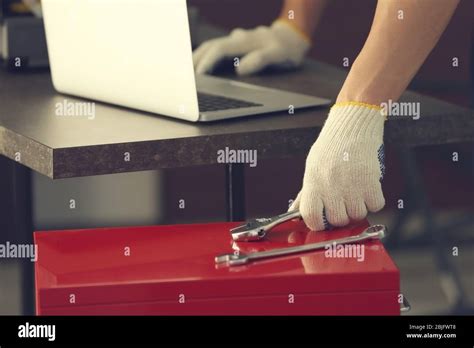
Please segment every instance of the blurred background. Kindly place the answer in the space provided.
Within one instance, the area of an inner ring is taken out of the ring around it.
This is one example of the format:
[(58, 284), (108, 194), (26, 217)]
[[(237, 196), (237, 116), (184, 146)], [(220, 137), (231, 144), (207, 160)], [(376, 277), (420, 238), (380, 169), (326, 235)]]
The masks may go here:
[[(391, 146), (386, 147), (386, 175), (383, 184), (387, 204), (385, 210), (369, 216), (370, 222), (386, 224), (391, 235), (386, 241), (386, 245), (401, 271), (403, 292), (412, 304), (411, 314), (474, 314), (474, 145), (469, 143), (421, 147), (409, 150)], [(53, 181), (38, 174), (33, 173), (33, 222), (36, 230), (225, 221), (225, 168), (216, 165), (180, 169), (101, 176)], [(474, 0), (461, 0), (461, 4), (443, 37), (409, 88), (471, 109), (474, 104), (473, 80), (474, 18)], [(377, 0), (331, 0), (315, 36), (311, 57), (342, 68), (342, 58), (355, 59), (369, 31)], [(23, 73), (34, 73), (39, 69), (47, 69), (47, 56), (39, 2), (27, 1), (0, 0), (0, 54), (3, 68), (8, 69), (12, 58), (17, 56), (28, 57), (28, 67)], [(304, 157), (298, 158), (259, 161), (257, 168), (246, 168), (246, 217), (269, 216), (283, 212), (300, 187), (304, 169)], [(225, 31), (237, 27), (249, 28), (263, 24), (269, 24), (278, 16), (281, 0), (191, 0), (193, 41), (199, 42), (198, 23), (209, 23)], [(20, 309), (18, 266), (13, 260), (0, 260), (0, 314), (18, 314)], [(11, 213), (0, 196), (0, 243), (12, 239)], [(7, 182), (0, 181), (0, 193), (5, 196), (11, 193)], [(74, 196), (79, 203), (77, 209), (70, 210), (67, 203)], [(452, 57), (459, 57), (459, 69), (450, 69)], [(185, 209), (178, 208), (180, 199), (186, 200)], [(452, 256), (453, 246), (458, 248), (459, 256)], [(6, 158), (0, 157), (0, 174)], [(453, 152), (458, 153), (459, 161), (453, 161)], [(200, 178), (198, 186), (189, 178)], [(399, 199), (403, 200), (403, 209), (399, 208)]]

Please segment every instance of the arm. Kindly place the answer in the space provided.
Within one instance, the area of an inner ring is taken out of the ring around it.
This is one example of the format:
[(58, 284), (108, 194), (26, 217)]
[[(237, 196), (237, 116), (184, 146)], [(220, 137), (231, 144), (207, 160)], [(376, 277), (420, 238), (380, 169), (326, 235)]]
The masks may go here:
[[(401, 95), (438, 41), (444, 31), (460, 0), (402, 0), (398, 1), (384, 0), (379, 0), (370, 34), (362, 50), (354, 63), (350, 72), (337, 99), (338, 102), (355, 101), (378, 105), (390, 99), (397, 100)], [(401, 15), (403, 15), (403, 19), (399, 19)]]
[[(327, 3), (327, 0), (285, 0), (279, 16), (279, 18), (287, 20), (289, 23), (293, 23), (295, 28), (303, 33), (307, 38), (311, 38), (316, 29)], [(294, 15), (293, 19), (290, 18), (292, 13)]]

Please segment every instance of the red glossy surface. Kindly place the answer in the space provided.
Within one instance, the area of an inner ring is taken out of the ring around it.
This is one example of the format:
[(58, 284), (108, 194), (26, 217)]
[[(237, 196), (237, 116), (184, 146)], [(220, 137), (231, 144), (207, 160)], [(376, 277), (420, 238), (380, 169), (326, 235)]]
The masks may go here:
[[(333, 239), (360, 233), (368, 224), (363, 223), (347, 228), (324, 232), (312, 232), (307, 230), (302, 222), (289, 222), (273, 230), (266, 241), (233, 243), (228, 230), (238, 223), (162, 226), (43, 232), (34, 233), (40, 251), (36, 268), (37, 314), (398, 314), (399, 272), (379, 241), (364, 242), (364, 258), (362, 262), (354, 258), (327, 258), (324, 250), (279, 258), (263, 260), (236, 267), (216, 267), (213, 260), (216, 255), (239, 250), (244, 253)], [(288, 304), (289, 293), (295, 296), (295, 303)], [(184, 295), (185, 303), (179, 303), (180, 295)], [(75, 301), (70, 303), (72, 293)]]

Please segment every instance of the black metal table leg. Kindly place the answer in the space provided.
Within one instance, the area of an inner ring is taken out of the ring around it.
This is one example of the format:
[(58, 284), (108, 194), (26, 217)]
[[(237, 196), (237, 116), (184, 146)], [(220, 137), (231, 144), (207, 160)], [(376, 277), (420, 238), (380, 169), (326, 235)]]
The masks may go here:
[(435, 217), (429, 202), (423, 180), (419, 171), (415, 156), (414, 149), (403, 147), (399, 147), (397, 150), (406, 186), (405, 192), (406, 196), (402, 198), (409, 204), (405, 209), (398, 210), (392, 231), (386, 239), (384, 244), (390, 248), (400, 247), (403, 244), (401, 236), (403, 233), (402, 231), (409, 219), (419, 212), (423, 218), (422, 234), (416, 239), (426, 243), (433, 241), (432, 232), (435, 227)]
[[(31, 189), (31, 170), (23, 165), (14, 162), (12, 168), (13, 197), (14, 219), (14, 229), (15, 233), (18, 237), (18, 244), (33, 244), (33, 238), (32, 210)], [(22, 315), (34, 315), (34, 263), (29, 259), (20, 259), (21, 278), (21, 291)]]
[[(24, 244), (29, 245), (33, 243), (32, 209), (31, 192), (31, 170), (21, 164), (3, 157), (0, 160), (0, 167), (2, 184), (0, 188), (3, 198), (1, 203), (2, 213), (1, 219), (2, 225), (5, 229), (1, 231), (0, 240), (15, 244)], [(30, 315), (34, 314), (34, 264), (30, 258), (21, 258), (14, 261), (19, 263), (20, 269), (21, 314), (26, 315)]]
[(226, 192), (227, 214), (227, 221), (241, 221), (245, 220), (245, 187), (244, 168), (244, 164), (227, 164), (225, 168), (226, 172)]

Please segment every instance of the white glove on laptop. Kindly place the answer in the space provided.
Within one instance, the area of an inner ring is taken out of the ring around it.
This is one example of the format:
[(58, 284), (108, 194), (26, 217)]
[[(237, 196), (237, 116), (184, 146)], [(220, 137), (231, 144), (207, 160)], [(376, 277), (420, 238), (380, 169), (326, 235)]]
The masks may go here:
[(40, 0), (23, 0), (23, 2), (28, 8), (35, 17), (42, 18), (42, 11), (41, 4)]
[(385, 171), (384, 162), (383, 133), (385, 119), (380, 107), (356, 102), (334, 104), (318, 138), (308, 153), (302, 189), (288, 211), (299, 210), (307, 226), (312, 230), (318, 231), (328, 229), (329, 225), (336, 226), (345, 226), (352, 220), (360, 220), (366, 217), (368, 211), (373, 212), (381, 210), (385, 204), (381, 186), (381, 181)]
[(195, 72), (199, 74), (203, 74), (212, 71), (216, 64), (224, 58), (229, 58), (242, 57), (236, 70), (239, 75), (247, 75), (255, 73), (270, 65), (286, 68), (291, 68), (300, 65), (311, 44), (309, 37), (294, 26), (289, 20), (283, 19), (279, 19), (273, 23), (270, 27), (262, 26), (250, 30), (240, 29), (233, 30), (229, 36), (208, 41), (204, 43), (194, 52), (193, 56)]

